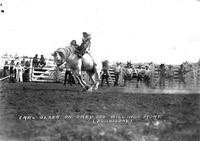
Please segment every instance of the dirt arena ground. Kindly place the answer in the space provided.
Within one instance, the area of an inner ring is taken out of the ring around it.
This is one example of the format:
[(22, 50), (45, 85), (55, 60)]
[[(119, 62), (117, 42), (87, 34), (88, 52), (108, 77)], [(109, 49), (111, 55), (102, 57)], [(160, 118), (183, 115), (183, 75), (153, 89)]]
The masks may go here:
[(60, 83), (10, 83), (4, 82), (0, 84), (0, 141), (200, 141), (200, 95), (196, 92), (191, 91), (165, 90), (154, 90), (134, 89), (119, 87), (104, 87), (92, 93), (86, 92), (82, 92), (80, 86), (64, 86)]

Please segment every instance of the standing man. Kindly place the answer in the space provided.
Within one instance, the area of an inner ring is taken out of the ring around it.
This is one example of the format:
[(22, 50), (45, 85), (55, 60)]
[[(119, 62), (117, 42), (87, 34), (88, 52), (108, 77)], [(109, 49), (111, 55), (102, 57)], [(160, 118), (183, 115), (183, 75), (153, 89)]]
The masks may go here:
[(167, 74), (168, 84), (169, 89), (170, 88), (174, 87), (173, 86), (174, 72), (172, 68), (172, 64), (171, 66), (170, 64), (167, 70)]
[(3, 75), (4, 77), (8, 76), (9, 68), (8, 60), (7, 62), (6, 60), (3, 68)]
[(109, 86), (109, 81), (108, 80), (109, 76), (110, 76), (108, 71), (109, 69), (108, 60), (104, 60), (106, 61), (102, 62), (102, 66), (103, 70), (102, 68), (103, 74), (102, 72), (102, 76), (101, 80), (102, 78), (101, 83), (102, 88), (103, 86), (103, 82), (105, 78), (108, 86)]
[(115, 81), (114, 86), (118, 86), (119, 84), (118, 85), (119, 77), (119, 76), (121, 72), (121, 68), (120, 63), (116, 63), (117, 66), (116, 66), (114, 70), (115, 76)]
[(137, 77), (136, 88), (139, 88), (139, 86), (142, 86), (142, 81), (144, 77), (145, 71), (146, 70), (142, 69), (142, 65), (139, 65), (137, 71), (136, 69)]
[(16, 78), (18, 82), (23, 82), (23, 76), (24, 66), (22, 61), (21, 64), (18, 62), (17, 61), (16, 68)]
[(132, 67), (131, 63), (127, 63), (127, 64), (124, 68), (123, 74), (124, 82), (124, 86), (126, 86), (126, 82), (129, 81), (131, 81), (132, 77), (133, 69), (132, 71), (131, 65)]
[(160, 76), (159, 85), (161, 90), (163, 88), (164, 90), (165, 86), (165, 82), (166, 74), (166, 69), (164, 64), (161, 64), (160, 67)]
[(15, 65), (15, 63), (13, 59), (10, 64), (10, 74), (11, 76), (15, 75), (14, 69)]
[(70, 84), (71, 87), (73, 83), (74, 85), (75, 83), (75, 81), (72, 73), (70, 69), (67, 65), (66, 63), (65, 67), (66, 65), (66, 70), (65, 75), (64, 84), (65, 86), (67, 81), (69, 85)]
[(179, 87), (180, 89), (181, 85), (185, 88), (186, 85), (185, 78), (186, 71), (184, 66), (182, 65), (184, 64), (181, 64), (179, 69), (178, 72), (179, 83)]
[(145, 86), (149, 88), (151, 86), (150, 83), (150, 79), (151, 79), (150, 75), (151, 71), (149, 70), (149, 66), (146, 65), (145, 67), (144, 80), (144, 84), (147, 85)]

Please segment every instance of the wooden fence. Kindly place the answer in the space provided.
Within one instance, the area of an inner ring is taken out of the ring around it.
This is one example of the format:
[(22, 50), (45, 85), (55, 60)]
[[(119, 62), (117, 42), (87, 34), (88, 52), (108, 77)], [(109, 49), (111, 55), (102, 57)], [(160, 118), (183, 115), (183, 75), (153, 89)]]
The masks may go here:
[[(32, 59), (30, 64), (30, 66), (27, 71), (25, 76), (30, 79), (27, 80), (33, 82), (63, 82), (64, 80), (65, 72), (65, 68), (63, 71), (59, 71), (56, 67), (56, 66), (53, 62), (53, 61), (43, 68), (33, 68), (32, 65)], [(198, 88), (198, 87), (200, 84), (200, 64), (199, 62), (197, 63), (191, 63), (187, 65), (186, 64), (186, 69), (187, 73), (185, 74), (185, 78), (186, 86), (193, 89)], [(153, 72), (152, 79), (151, 81), (152, 85), (156, 85), (158, 88), (159, 76), (159, 65), (154, 65), (151, 69)], [(174, 71), (174, 75), (173, 88), (175, 88), (179, 86), (178, 73), (179, 65), (173, 65), (172, 67)], [(109, 82), (112, 86), (114, 83), (115, 79), (114, 70), (115, 66), (111, 66), (109, 70), (110, 75)], [(129, 83), (127, 83), (127, 86), (136, 86), (136, 78), (135, 78)], [(84, 72), (83, 71), (83, 76), (86, 81), (89, 82), (91, 82), (90, 81), (86, 73)], [(123, 77), (121, 74), (120, 79), (120, 84), (123, 85)], [(166, 78), (165, 82), (167, 88), (168, 86), (168, 80)], [(105, 81), (104, 84), (105, 86)]]

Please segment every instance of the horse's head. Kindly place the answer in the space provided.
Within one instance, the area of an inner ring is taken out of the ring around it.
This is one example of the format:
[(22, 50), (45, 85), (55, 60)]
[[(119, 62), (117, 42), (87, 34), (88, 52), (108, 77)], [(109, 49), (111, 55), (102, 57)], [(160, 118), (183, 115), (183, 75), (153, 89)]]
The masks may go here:
[(61, 55), (58, 51), (56, 51), (52, 54), (51, 54), (54, 58), (54, 60), (57, 66), (59, 67), (64, 63), (63, 59)]

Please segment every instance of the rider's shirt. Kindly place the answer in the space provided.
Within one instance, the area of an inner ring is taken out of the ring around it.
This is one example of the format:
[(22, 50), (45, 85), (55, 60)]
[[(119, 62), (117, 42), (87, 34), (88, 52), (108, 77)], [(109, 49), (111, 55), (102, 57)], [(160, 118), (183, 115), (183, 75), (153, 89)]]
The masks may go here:
[(172, 69), (168, 69), (167, 72), (167, 76), (169, 77), (173, 77), (174, 75), (174, 71)]
[(186, 72), (185, 68), (181, 68), (178, 70), (179, 78), (184, 78), (184, 76)]
[(115, 73), (120, 73), (121, 71), (121, 67), (119, 66), (118, 65), (115, 69)]
[(160, 77), (164, 78), (166, 75), (166, 69), (165, 68), (161, 68), (160, 71)]
[(150, 75), (151, 71), (148, 69), (145, 70), (145, 75), (148, 76)]
[(82, 39), (82, 45), (81, 43), (82, 48), (88, 51), (90, 50), (91, 43), (90, 39), (91, 41), (91, 38), (89, 34), (88, 36)]
[(132, 68), (127, 68), (126, 70), (126, 74), (131, 74), (132, 72)]

